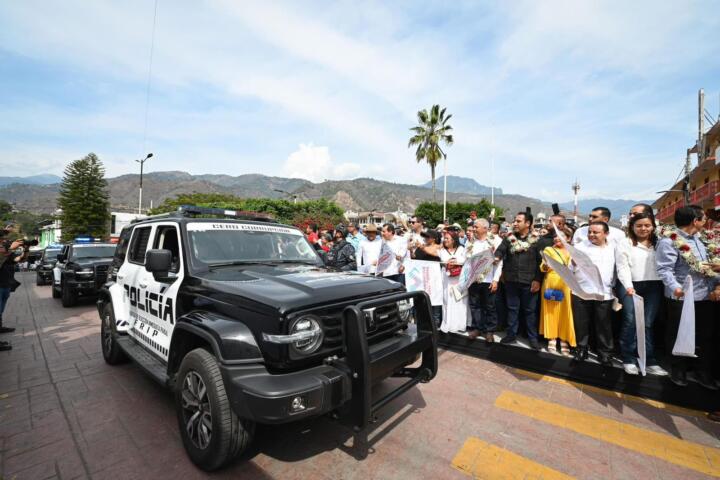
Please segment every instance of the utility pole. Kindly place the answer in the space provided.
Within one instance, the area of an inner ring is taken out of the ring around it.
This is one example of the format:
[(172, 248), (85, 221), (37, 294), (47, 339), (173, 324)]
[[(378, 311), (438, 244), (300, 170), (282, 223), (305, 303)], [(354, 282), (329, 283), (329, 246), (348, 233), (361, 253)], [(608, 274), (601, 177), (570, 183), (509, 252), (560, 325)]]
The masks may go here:
[(447, 203), (447, 157), (448, 156), (444, 155), (444, 181), (443, 204), (443, 221), (444, 223), (447, 219), (446, 207)]
[(494, 172), (494, 156), (495, 155), (491, 156), (491, 203), (494, 207), (494, 183), (495, 179)]
[(578, 181), (576, 179), (571, 188), (574, 193), (574, 220), (576, 225), (577, 225), (578, 219), (578, 193), (580, 189), (580, 185)]
[(704, 147), (703, 143), (704, 125), (704, 90), (700, 88), (698, 95), (698, 133), (697, 148), (698, 166), (702, 163), (704, 159)]
[(134, 160), (140, 164), (140, 172), (139, 193), (139, 197), (138, 214), (141, 215), (142, 213), (142, 199), (143, 177), (143, 168), (145, 161), (146, 161), (153, 156), (153, 153), (148, 153), (144, 159), (140, 160)]

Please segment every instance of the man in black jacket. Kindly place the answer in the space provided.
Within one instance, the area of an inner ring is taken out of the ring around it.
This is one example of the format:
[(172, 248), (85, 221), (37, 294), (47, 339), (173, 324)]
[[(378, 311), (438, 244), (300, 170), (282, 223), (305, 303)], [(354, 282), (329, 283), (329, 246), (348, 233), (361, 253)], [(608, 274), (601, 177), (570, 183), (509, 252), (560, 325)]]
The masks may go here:
[(541, 257), (536, 244), (537, 239), (529, 234), (533, 223), (533, 216), (528, 212), (520, 212), (515, 217), (513, 224), (513, 232), (505, 238), (495, 252), (496, 261), (503, 260), (503, 273), (507, 306), (507, 318), (508, 326), (506, 336), (500, 342), (504, 344), (510, 344), (516, 341), (519, 323), (519, 311), (522, 306), (530, 347), (539, 351), (537, 307), (538, 297), (537, 293), (540, 288), (542, 277), (540, 269)]
[(356, 261), (356, 256), (354, 247), (346, 240), (347, 235), (347, 231), (344, 225), (339, 225), (335, 228), (333, 245), (326, 257), (326, 266), (343, 271), (357, 270)]

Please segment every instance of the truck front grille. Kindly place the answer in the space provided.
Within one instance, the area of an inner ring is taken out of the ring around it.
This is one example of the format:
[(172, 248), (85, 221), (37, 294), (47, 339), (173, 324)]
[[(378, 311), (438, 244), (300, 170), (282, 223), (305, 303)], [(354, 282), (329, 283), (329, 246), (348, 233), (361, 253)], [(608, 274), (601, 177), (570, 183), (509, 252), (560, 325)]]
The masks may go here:
[[(404, 326), (405, 322), (401, 319), (398, 306), (394, 302), (370, 310), (365, 312), (365, 323), (368, 341), (371, 345), (380, 341), (390, 336), (399, 330)], [(323, 349), (333, 349), (342, 347), (344, 335), (342, 321), (342, 312), (345, 307), (340, 307), (312, 312), (321, 319), (324, 334)]]

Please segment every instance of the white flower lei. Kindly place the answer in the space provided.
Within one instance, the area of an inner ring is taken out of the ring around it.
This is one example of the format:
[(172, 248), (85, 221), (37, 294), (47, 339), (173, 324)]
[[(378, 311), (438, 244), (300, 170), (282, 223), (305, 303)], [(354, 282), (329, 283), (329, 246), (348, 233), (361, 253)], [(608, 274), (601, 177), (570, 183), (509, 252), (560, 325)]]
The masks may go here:
[(528, 250), (532, 244), (536, 243), (539, 237), (532, 233), (528, 234), (527, 241), (519, 240), (513, 233), (509, 233), (506, 238), (511, 244), (510, 252), (514, 254), (523, 252)]
[[(694, 254), (691, 248), (687, 243), (682, 235), (678, 233), (677, 229), (666, 225), (661, 232), (662, 237), (670, 239), (674, 248), (675, 248), (691, 269), (702, 275), (710, 278), (717, 277), (718, 273), (714, 272), (710, 266), (701, 262)], [(716, 262), (715, 253), (711, 254), (707, 248), (709, 261)], [(717, 246), (712, 243), (714, 251), (717, 251)]]

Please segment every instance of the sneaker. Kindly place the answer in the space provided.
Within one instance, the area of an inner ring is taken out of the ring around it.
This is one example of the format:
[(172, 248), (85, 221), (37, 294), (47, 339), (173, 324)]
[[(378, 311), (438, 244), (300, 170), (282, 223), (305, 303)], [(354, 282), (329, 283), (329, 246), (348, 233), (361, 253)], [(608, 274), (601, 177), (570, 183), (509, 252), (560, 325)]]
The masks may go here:
[(5, 333), (10, 333), (15, 331), (15, 328), (9, 327), (4, 327), (0, 326), (0, 334)]
[(541, 346), (538, 340), (536, 339), (530, 339), (529, 342), (530, 348), (537, 351), (540, 350), (541, 350)]
[(500, 340), (501, 345), (502, 344), (512, 344), (516, 342), (516, 338), (517, 337), (509, 335)]
[(633, 364), (623, 364), (623, 368), (626, 374), (631, 375), (638, 375), (639, 373), (639, 369), (637, 365)]
[(658, 365), (653, 365), (646, 368), (646, 372), (653, 375), (660, 376), (667, 376), (668, 372), (664, 369)]
[(3, 342), (5, 341), (1, 342), (0, 343), (0, 351), (4, 351), (11, 350), (12, 348), (12, 346), (7, 342)]

